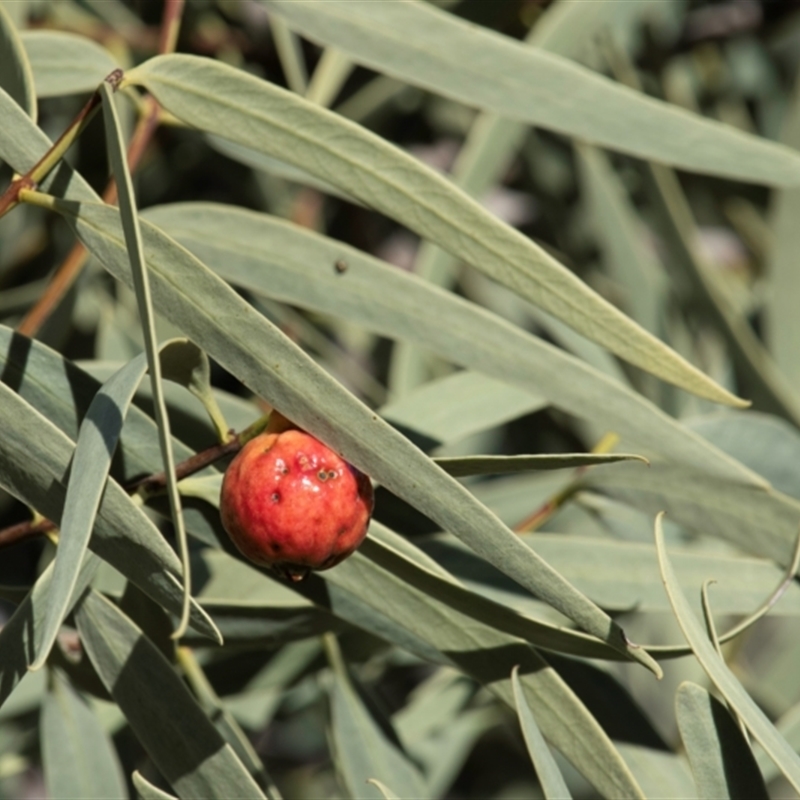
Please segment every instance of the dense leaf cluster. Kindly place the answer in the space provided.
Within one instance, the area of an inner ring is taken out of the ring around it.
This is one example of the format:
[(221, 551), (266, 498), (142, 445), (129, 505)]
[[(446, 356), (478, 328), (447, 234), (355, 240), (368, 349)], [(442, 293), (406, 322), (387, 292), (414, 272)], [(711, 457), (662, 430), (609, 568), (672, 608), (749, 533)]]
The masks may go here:
[[(34, 796), (42, 780), (50, 797), (359, 797), (390, 798), (579, 797), (765, 797), (800, 791), (799, 647), (800, 339), (797, 268), (800, 103), (794, 90), (800, 16), (761, 8), (629, 0), (526, 2), (308, 0), (165, 1), (160, 21), (145, 3), (16, 0), (0, 10), (0, 796)], [(219, 524), (219, 491), (226, 460), (263, 428), (274, 408), (369, 475), (379, 488), (375, 517), (363, 547), (338, 566), (292, 586), (241, 559)]]

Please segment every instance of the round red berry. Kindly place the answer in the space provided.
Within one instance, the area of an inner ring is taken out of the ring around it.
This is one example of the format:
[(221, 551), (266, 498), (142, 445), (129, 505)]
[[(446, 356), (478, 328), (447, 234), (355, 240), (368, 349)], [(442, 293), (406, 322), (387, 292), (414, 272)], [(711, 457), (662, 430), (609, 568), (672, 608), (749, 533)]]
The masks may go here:
[(334, 566), (352, 553), (364, 540), (373, 506), (373, 490), (368, 478), (318, 440), (301, 430), (291, 429), (276, 433), (264, 433), (248, 442), (230, 464), (223, 479), (220, 508), (223, 525), (234, 543), (243, 555), (256, 564), (270, 567), (291, 580), (302, 580), (310, 570), (322, 570)]

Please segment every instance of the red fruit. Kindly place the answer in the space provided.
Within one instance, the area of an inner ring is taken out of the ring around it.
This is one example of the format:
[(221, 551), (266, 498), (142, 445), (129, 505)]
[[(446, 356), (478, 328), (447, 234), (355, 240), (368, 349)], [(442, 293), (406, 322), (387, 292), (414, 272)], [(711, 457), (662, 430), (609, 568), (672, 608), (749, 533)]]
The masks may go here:
[(294, 581), (303, 580), (310, 570), (322, 570), (334, 566), (352, 553), (364, 540), (373, 506), (373, 492), (369, 479), (312, 436), (296, 428), (281, 432), (261, 434), (248, 442), (230, 464), (223, 480), (220, 509), (223, 525), (234, 543), (245, 557), (257, 564), (274, 568), (280, 574)]

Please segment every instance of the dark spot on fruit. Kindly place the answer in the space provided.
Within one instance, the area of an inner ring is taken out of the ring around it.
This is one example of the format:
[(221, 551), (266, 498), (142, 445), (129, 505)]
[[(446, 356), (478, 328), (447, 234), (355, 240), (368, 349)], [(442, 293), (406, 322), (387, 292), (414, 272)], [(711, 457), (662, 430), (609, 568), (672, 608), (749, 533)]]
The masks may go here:
[(328, 479), (329, 475), (325, 470), (320, 470), (318, 473), (318, 479), (323, 482), (324, 482)]
[(282, 474), (285, 475), (289, 474), (290, 471), (288, 467), (284, 467), (282, 471)]
[(281, 544), (277, 542), (273, 542), (272, 545), (272, 549), (274, 553), (278, 553), (282, 551), (282, 546)]
[(327, 474), (327, 475), (329, 479), (333, 479), (337, 477), (337, 472), (334, 470), (330, 470)]
[(276, 503), (280, 501), (281, 497), (280, 493), (278, 492), (273, 492), (271, 495), (271, 500)]

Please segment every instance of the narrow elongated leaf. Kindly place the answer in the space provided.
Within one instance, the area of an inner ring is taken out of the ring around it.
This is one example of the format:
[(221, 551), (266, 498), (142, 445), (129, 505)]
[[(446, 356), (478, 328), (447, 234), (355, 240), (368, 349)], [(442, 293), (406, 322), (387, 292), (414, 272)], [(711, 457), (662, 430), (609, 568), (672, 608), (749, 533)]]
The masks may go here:
[(174, 637), (179, 638), (187, 629), (190, 607), (191, 577), (187, 540), (175, 470), (175, 459), (171, 444), (170, 424), (163, 392), (161, 371), (148, 271), (145, 260), (136, 202), (121, 126), (116, 110), (114, 92), (109, 83), (105, 81), (101, 85), (103, 115), (109, 161), (118, 190), (119, 211), (129, 262), (130, 272), (140, 318), (163, 463), (168, 500), (181, 558), (184, 583), (184, 595), (182, 615)]
[(656, 544), (663, 581), (676, 617), (687, 641), (709, 677), (728, 703), (736, 712), (795, 789), (800, 792), (800, 758), (775, 728), (715, 650), (681, 590), (665, 549), (660, 514), (656, 521)]
[[(302, 167), (350, 193), (460, 257), (631, 363), (687, 390), (716, 401), (736, 405), (742, 403), (592, 291), (563, 266), (521, 234), (500, 221), (440, 175), (377, 136), (356, 125), (270, 84), (217, 62), (191, 56), (173, 55), (155, 57), (128, 73), (127, 81), (146, 87), (172, 113), (196, 127), (265, 152)], [(380, 4), (380, 8), (404, 4)]]
[(597, 467), (590, 471), (583, 480), (585, 484), (605, 491), (617, 498), (652, 514), (664, 509), (671, 519), (692, 529), (730, 541), (746, 551), (787, 565), (791, 562), (800, 516), (800, 502), (777, 491), (743, 486), (737, 483), (715, 478), (686, 467), (677, 468), (655, 463), (648, 470), (622, 464), (610, 467)]
[(142, 800), (177, 800), (174, 796), (158, 788), (144, 778), (138, 771), (134, 771), (132, 777), (132, 781), (137, 792), (138, 797)]
[(368, 782), (377, 788), (384, 799), (385, 800), (400, 800), (399, 796), (397, 795), (384, 784), (380, 781), (371, 777)]
[[(800, 189), (793, 188), (774, 193), (771, 197), (770, 213), (771, 221), (771, 243), (768, 253), (767, 275), (770, 289), (765, 296), (765, 335), (770, 351), (782, 373), (796, 393), (800, 390), (800, 315), (796, 314), (797, 300), (800, 295), (800, 276), (795, 268), (797, 251), (800, 246), (800, 228), (796, 223), (800, 209)], [(800, 95), (793, 91), (781, 133), (781, 141), (796, 150), (800, 147)]]
[(649, 463), (643, 457), (632, 454), (612, 454), (573, 453), (569, 454), (504, 456), (477, 456), (437, 458), (433, 460), (447, 473), (456, 477), (486, 474), (504, 474), (530, 470), (544, 470), (577, 468), (606, 463), (635, 460)]
[(685, 682), (679, 686), (676, 697), (676, 712), (679, 729), (698, 789), (699, 797), (711, 800), (718, 798), (740, 798), (744, 800), (766, 800), (769, 796), (754, 756), (729, 711), (703, 688), (691, 682)]
[(69, 603), (89, 540), (100, 503), (101, 495), (106, 485), (109, 469), (126, 414), (134, 393), (146, 369), (146, 360), (140, 356), (121, 369), (99, 390), (88, 410), (77, 439), (62, 515), (59, 545), (56, 557), (47, 616), (41, 639), (37, 647), (37, 656), (30, 668), (39, 669), (44, 664), (54, 643), (60, 627), (68, 612)]
[[(50, 519), (59, 522), (64, 502), (66, 477), (74, 449), (73, 442), (5, 385), (0, 383), (0, 485)], [(176, 576), (180, 574), (180, 563), (158, 529), (113, 480), (108, 482), (101, 501), (90, 548), (121, 572), (153, 599), (175, 614), (179, 612), (182, 594)], [(192, 624), (218, 642), (219, 636), (207, 615), (195, 603), (192, 613)]]
[(104, 684), (124, 713), (128, 722), (158, 768), (182, 798), (206, 797), (221, 800), (232, 797), (264, 798), (263, 794), (239, 760), (192, 698), (186, 687), (160, 652), (118, 608), (94, 591), (89, 591), (75, 613), (82, 644)]
[[(345, 458), (461, 538), (492, 563), (578, 623), (581, 628), (658, 671), (645, 653), (627, 643), (622, 632), (604, 613), (576, 591), (513, 535), (494, 515), (408, 441), (351, 396), (287, 338), (253, 310), (237, 294), (186, 251), (149, 223), (143, 223), (142, 232), (151, 272), (154, 305), (255, 392), (263, 396), (299, 424), (342, 454)], [(98, 204), (54, 201), (54, 208), (64, 214), (84, 242), (114, 276), (127, 283), (130, 278), (118, 217), (112, 209)]]
[(211, 372), (209, 359), (199, 347), (187, 341), (180, 347), (171, 347), (160, 351), (161, 368), (164, 379), (174, 381), (181, 384), (202, 403), (214, 427), (221, 442), (226, 440), (229, 430), (211, 385)]
[[(30, 668), (38, 669), (45, 663), (67, 611), (68, 604), (93, 527), (113, 456), (134, 394), (147, 369), (146, 359), (141, 355), (119, 370), (102, 386), (92, 401), (80, 429), (72, 462), (60, 528), (59, 546), (56, 557), (47, 621), (37, 648), (38, 656)], [(198, 349), (186, 341), (176, 341), (165, 346), (164, 353), (171, 371), (174, 363), (183, 361)], [(183, 378), (182, 373), (173, 377)]]
[(438, 444), (453, 442), (479, 431), (500, 425), (525, 414), (541, 410), (548, 402), (543, 398), (482, 374), (465, 370), (428, 383), (396, 400), (392, 401), (380, 409), (382, 416), (405, 429), (424, 435)]
[(375, 786), (368, 784), (368, 779), (378, 776), (389, 783), (402, 797), (425, 798), (423, 779), (417, 768), (404, 752), (388, 718), (377, 721), (359, 694), (345, 665), (335, 639), (329, 635), (324, 640), (334, 677), (330, 690), (332, 734), (337, 767), (352, 798), (380, 799), (382, 793)]
[(616, 655), (611, 648), (575, 631), (542, 622), (537, 619), (520, 615), (501, 605), (471, 592), (460, 586), (456, 579), (439, 568), (438, 574), (433, 574), (427, 564), (421, 563), (408, 548), (402, 553), (392, 545), (401, 538), (374, 522), (371, 527), (373, 534), (361, 545), (361, 551), (366, 558), (430, 597), (435, 598), (451, 609), (544, 649), (581, 656), (615, 659)]
[(0, 85), (27, 114), (34, 122), (37, 117), (37, 106), (33, 83), (33, 77), (30, 63), (15, 26), (6, 9), (0, 6)]
[[(28, 668), (35, 656), (35, 645), (44, 624), (47, 609), (50, 584), (52, 580), (53, 566), (51, 563), (39, 577), (31, 590), (19, 605), (11, 617), (0, 630), (0, 651), (4, 655), (0, 662), (0, 707), (6, 700), (22, 679), (29, 674)], [(97, 557), (89, 553), (84, 561), (70, 601), (70, 607), (75, 604), (86, 589), (95, 573), (99, 562)], [(44, 673), (40, 672), (34, 676), (41, 678)]]
[[(524, 42), (530, 47), (537, 47), (568, 58), (577, 59), (600, 30), (626, 28), (629, 17), (635, 19), (652, 4), (638, 0), (622, 4), (605, 0), (596, 0), (590, 4), (562, 0), (550, 5), (533, 26)], [(451, 179), (469, 194), (479, 199), (502, 180), (529, 131), (527, 124), (488, 112), (479, 115), (471, 127), (452, 169)], [(414, 263), (414, 273), (439, 285), (449, 286), (453, 278), (457, 261), (451, 254), (423, 240)], [(401, 343), (393, 349), (389, 377), (391, 389), (403, 395), (408, 386), (398, 386), (401, 376), (419, 374), (420, 351), (405, 343)]]
[(595, 233), (602, 247), (611, 272), (625, 289), (625, 309), (647, 329), (658, 335), (661, 327), (661, 310), (667, 285), (667, 277), (655, 254), (647, 246), (646, 233), (619, 179), (613, 171), (606, 154), (592, 147), (583, 145), (576, 148), (578, 162), (590, 205)]
[[(341, 316), (383, 335), (414, 342), (451, 360), (545, 398), (569, 412), (598, 423), (625, 436), (626, 442), (648, 455), (659, 455), (742, 481), (764, 483), (762, 479), (713, 448), (638, 395), (560, 350), (485, 310), (347, 246), (268, 216), (216, 204), (190, 203), (148, 209), (144, 216), (167, 229), (216, 272), (237, 285), (295, 304)], [(342, 257), (349, 266), (347, 272), (339, 276), (332, 265)], [(418, 407), (414, 406), (397, 421), (407, 425)], [(519, 395), (508, 401), (512, 408), (519, 408), (525, 399)], [(444, 430), (460, 435), (458, 424), (452, 420)], [(475, 379), (461, 387), (455, 377), (456, 387), (475, 391)], [(423, 428), (422, 434), (436, 434)]]
[(41, 739), (44, 770), (48, 796), (54, 800), (81, 798), (86, 800), (127, 799), (128, 793), (120, 764), (112, 743), (95, 714), (58, 672), (52, 674), (50, 689), (44, 699), (41, 715)]
[(685, 424), (734, 458), (768, 480), (775, 489), (800, 501), (800, 474), (796, 467), (800, 460), (800, 431), (789, 423), (775, 416), (754, 412), (722, 411), (685, 420)]
[(347, 0), (311, 0), (299, 4), (290, 0), (266, 0), (268, 7), (284, 17), (297, 31), (321, 44), (338, 47), (366, 66), (473, 106), (643, 158), (672, 164), (686, 170), (778, 185), (800, 183), (800, 157), (785, 148), (661, 102), (647, 98), (563, 58), (524, 45), (486, 29), (465, 22), (426, 3), (409, 0), (385, 3), (354, 3)]
[[(659, 582), (656, 552), (650, 544), (575, 535), (537, 533), (521, 538), (536, 548), (543, 557), (603, 608), (615, 611), (635, 609), (641, 613), (664, 612), (670, 608)], [(671, 549), (670, 555), (683, 589), (690, 594), (710, 576), (718, 579), (714, 592), (714, 609), (719, 614), (748, 615), (756, 609), (781, 581), (782, 572), (771, 560), (706, 554), (701, 549)], [(429, 537), (415, 538), (415, 544), (469, 588), (520, 612), (534, 615), (539, 604), (452, 537), (439, 534)], [(800, 615), (800, 585), (791, 583), (771, 614)]]
[(231, 748), (256, 782), (270, 800), (281, 800), (280, 794), (271, 779), (267, 774), (263, 764), (250, 741), (233, 716), (225, 707), (209, 681), (191, 650), (185, 647), (179, 647), (177, 653), (177, 659), (203, 710), (213, 722), (214, 726)]
[(106, 76), (118, 66), (114, 59), (106, 49), (89, 38), (62, 31), (50, 30), (32, 30), (22, 32), (21, 38), (30, 63), (37, 97), (45, 98), (94, 91)]
[(305, 94), (308, 82), (307, 71), (300, 41), (298, 36), (286, 26), (285, 22), (280, 17), (270, 18), (270, 31), (274, 40), (278, 56), (282, 65), (287, 84), (293, 91), (301, 95)]
[(518, 670), (515, 666), (511, 678), (516, 707), (527, 748), (543, 790), (546, 800), (571, 800), (572, 796), (556, 763), (548, 748), (534, 717), (525, 700), (523, 691), (519, 679)]

